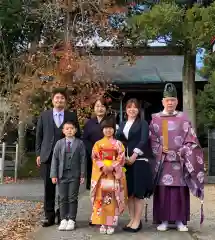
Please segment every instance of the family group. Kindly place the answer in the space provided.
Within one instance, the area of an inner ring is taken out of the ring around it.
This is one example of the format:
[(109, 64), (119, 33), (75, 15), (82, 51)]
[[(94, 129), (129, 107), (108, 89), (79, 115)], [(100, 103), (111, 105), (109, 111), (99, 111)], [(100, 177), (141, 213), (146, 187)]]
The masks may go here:
[[(157, 225), (157, 231), (167, 231), (170, 224), (174, 223), (178, 231), (188, 231), (187, 223), (190, 219), (190, 193), (199, 198), (202, 205), (204, 196), (204, 166), (203, 153), (194, 130), (186, 114), (176, 110), (178, 102), (176, 87), (171, 83), (167, 83), (164, 89), (162, 103), (164, 108), (161, 112), (153, 114), (150, 124), (143, 118), (141, 107), (137, 99), (129, 99), (125, 105), (126, 119), (117, 126), (115, 117), (108, 113), (108, 104), (104, 98), (97, 99), (94, 104), (94, 116), (86, 121), (82, 135), (81, 133), (76, 113), (66, 110), (67, 94), (63, 89), (54, 89), (52, 97), (53, 109), (42, 112), (38, 120), (36, 135), (36, 144), (37, 164), (40, 168), (44, 183), (44, 210), (45, 218), (41, 221), (44, 228), (55, 224), (56, 218), (59, 225), (58, 230), (74, 230), (76, 226), (76, 220), (78, 205), (78, 200), (80, 184), (86, 183), (86, 188), (90, 190), (90, 198), (92, 205), (92, 213), (88, 223), (92, 226), (98, 226), (101, 234), (113, 234), (118, 223), (120, 215), (128, 208), (130, 220), (124, 227), (122, 231), (136, 233), (142, 229), (142, 216), (144, 205), (144, 200), (150, 198), (153, 194), (153, 223)], [(54, 203), (57, 194), (58, 204)], [(201, 223), (203, 220), (203, 212), (202, 210)]]

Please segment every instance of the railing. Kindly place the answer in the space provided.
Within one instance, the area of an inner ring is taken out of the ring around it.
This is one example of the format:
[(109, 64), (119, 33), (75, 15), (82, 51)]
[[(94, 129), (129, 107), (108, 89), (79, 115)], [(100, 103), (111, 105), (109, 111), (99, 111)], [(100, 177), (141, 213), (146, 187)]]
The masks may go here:
[(3, 184), (4, 182), (4, 175), (5, 171), (13, 171), (14, 173), (14, 179), (15, 183), (17, 181), (18, 167), (18, 144), (10, 145), (8, 145), (4, 142), (0, 144), (0, 184)]
[(210, 129), (212, 130), (208, 130), (208, 175), (211, 176), (215, 176), (215, 129)]

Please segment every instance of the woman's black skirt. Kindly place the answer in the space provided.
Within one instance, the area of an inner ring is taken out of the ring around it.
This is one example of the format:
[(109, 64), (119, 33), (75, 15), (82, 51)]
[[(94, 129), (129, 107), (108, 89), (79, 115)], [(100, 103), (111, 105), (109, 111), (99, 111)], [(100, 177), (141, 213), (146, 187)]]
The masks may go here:
[(135, 197), (141, 199), (148, 198), (152, 195), (154, 190), (153, 177), (151, 166), (147, 161), (139, 159), (137, 159), (134, 163), (134, 164), (129, 166), (127, 165), (125, 166), (127, 171), (126, 170), (126, 174), (128, 193), (128, 197), (134, 196)]

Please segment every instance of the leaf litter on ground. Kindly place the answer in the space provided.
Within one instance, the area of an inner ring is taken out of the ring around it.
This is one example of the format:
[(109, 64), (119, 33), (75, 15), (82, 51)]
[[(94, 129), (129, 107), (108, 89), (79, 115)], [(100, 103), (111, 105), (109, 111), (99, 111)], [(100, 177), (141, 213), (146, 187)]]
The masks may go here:
[[(12, 200), (5, 198), (0, 198), (0, 208), (3, 206), (9, 207), (13, 206), (13, 211), (9, 211), (9, 216), (5, 215), (3, 220), (0, 219), (0, 240), (29, 240), (29, 234), (37, 227), (38, 221), (41, 215), (42, 211), (42, 203), (40, 202), (32, 202), (20, 200)], [(4, 219), (7, 218), (9, 219)]]

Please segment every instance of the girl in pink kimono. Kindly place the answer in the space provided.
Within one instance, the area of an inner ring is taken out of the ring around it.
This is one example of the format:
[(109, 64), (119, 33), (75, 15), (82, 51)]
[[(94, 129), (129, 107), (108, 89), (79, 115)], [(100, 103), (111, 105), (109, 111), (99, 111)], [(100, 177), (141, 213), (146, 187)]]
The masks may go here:
[(104, 138), (96, 142), (93, 148), (92, 157), (93, 163), (91, 185), (91, 199), (93, 207), (92, 217), (91, 215), (92, 224), (99, 225), (100, 227), (100, 233), (105, 234), (113, 234), (118, 222), (119, 215), (124, 211), (126, 204), (127, 195), (125, 174), (123, 170), (123, 166), (125, 161), (125, 152), (122, 143), (114, 138), (116, 123), (111, 119), (109, 120), (104, 120), (101, 124), (102, 129), (104, 134)]

